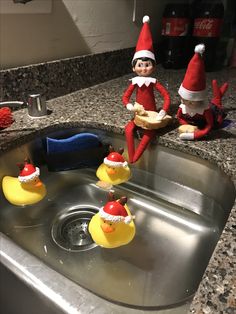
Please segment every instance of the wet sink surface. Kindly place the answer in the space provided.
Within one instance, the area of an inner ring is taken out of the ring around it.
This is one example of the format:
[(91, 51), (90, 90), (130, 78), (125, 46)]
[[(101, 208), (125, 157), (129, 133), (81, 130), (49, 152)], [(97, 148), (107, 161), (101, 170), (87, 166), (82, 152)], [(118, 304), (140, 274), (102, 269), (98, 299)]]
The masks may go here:
[[(196, 291), (225, 224), (234, 201), (235, 191), (231, 181), (212, 165), (199, 159), (158, 146), (148, 151), (144, 159), (138, 164), (132, 167), (132, 178), (129, 182), (114, 187), (115, 196), (127, 195), (130, 211), (136, 216), (135, 222), (137, 231), (134, 239), (129, 245), (115, 249), (104, 249), (95, 245), (87, 232), (87, 225), (91, 216), (107, 201), (107, 192), (97, 187), (96, 169), (91, 168), (49, 173), (46, 166), (41, 167), (41, 178), (47, 187), (48, 193), (45, 199), (37, 204), (25, 207), (11, 206), (1, 195), (0, 230), (16, 243), (42, 260), (49, 266), (95, 294), (116, 303), (135, 308), (148, 309), (167, 308), (182, 303), (191, 298)], [(9, 169), (15, 159), (29, 152), (33, 160), (37, 159), (35, 153), (37, 145), (30, 143), (16, 152), (10, 152), (1, 158), (3, 174), (7, 174), (7, 159), (9, 162)], [(101, 133), (102, 141), (112, 142), (115, 147), (124, 145), (123, 136)]]

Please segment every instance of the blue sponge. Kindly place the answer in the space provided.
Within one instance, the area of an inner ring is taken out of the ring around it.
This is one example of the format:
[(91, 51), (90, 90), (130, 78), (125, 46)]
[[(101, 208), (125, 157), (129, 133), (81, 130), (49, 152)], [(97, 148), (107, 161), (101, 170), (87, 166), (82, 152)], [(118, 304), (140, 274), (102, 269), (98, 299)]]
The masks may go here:
[(106, 144), (101, 143), (97, 135), (90, 133), (80, 133), (64, 139), (56, 139), (48, 137), (44, 141), (46, 153), (45, 158), (49, 171), (61, 171), (73, 169), (92, 167), (96, 167), (102, 163), (103, 159), (107, 154), (108, 148)]
[(99, 146), (100, 142), (97, 135), (90, 133), (79, 133), (81, 134), (77, 134), (65, 139), (55, 139), (48, 137), (46, 139), (46, 148), (47, 154), (60, 153), (81, 151), (87, 149), (97, 147)]

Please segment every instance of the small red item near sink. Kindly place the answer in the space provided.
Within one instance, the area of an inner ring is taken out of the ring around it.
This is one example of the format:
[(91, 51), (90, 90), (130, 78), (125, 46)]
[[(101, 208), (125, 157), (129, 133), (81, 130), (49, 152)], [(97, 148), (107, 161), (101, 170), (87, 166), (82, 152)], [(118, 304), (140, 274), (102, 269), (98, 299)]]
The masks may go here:
[(4, 108), (0, 108), (0, 129), (3, 129), (9, 127), (14, 121), (11, 110), (7, 107), (2, 107)]

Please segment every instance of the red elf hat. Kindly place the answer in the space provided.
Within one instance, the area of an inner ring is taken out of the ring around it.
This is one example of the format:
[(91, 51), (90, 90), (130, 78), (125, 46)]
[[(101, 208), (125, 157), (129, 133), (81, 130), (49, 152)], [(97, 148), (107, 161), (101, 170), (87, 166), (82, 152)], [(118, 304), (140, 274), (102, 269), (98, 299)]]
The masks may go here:
[(205, 50), (205, 46), (204, 44), (200, 44), (196, 46), (195, 47), (195, 53), (188, 65), (184, 79), (178, 91), (179, 94), (183, 99), (193, 101), (201, 101), (205, 99), (206, 97), (206, 86), (205, 69), (204, 62), (202, 58), (202, 55)]
[(20, 173), (18, 177), (19, 181), (25, 183), (31, 181), (37, 177), (39, 177), (40, 173), (40, 172), (39, 168), (34, 166), (35, 165), (30, 164), (28, 160), (25, 162), (23, 167), (21, 167)]
[(151, 59), (155, 61), (155, 57), (154, 53), (152, 36), (149, 24), (150, 20), (149, 15), (148, 17), (147, 15), (143, 17), (143, 25), (137, 42), (136, 49), (133, 59), (134, 60), (139, 58), (146, 57)]

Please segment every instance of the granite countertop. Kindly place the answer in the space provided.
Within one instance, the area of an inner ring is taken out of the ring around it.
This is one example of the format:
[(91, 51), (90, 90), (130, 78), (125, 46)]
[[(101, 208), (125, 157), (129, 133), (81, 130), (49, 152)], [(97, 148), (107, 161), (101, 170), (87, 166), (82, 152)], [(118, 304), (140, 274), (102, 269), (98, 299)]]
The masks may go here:
[[(0, 131), (0, 151), (3, 152), (19, 145), (33, 138), (61, 128), (76, 127), (87, 127), (100, 128), (122, 134), (124, 133), (124, 126), (132, 115), (122, 106), (121, 97), (132, 75), (126, 75), (119, 78), (88, 88), (77, 91), (67, 95), (52, 99), (47, 102), (48, 107), (51, 111), (47, 117), (35, 119), (29, 117), (26, 108), (14, 112), (15, 123), (11, 127)], [(159, 133), (156, 140), (162, 145), (198, 156), (216, 164), (235, 182), (236, 178), (235, 140), (236, 136), (236, 69), (226, 69), (219, 72), (207, 74), (208, 89), (209, 99), (211, 95), (211, 79), (216, 78), (221, 85), (224, 81), (229, 81), (230, 86), (224, 100), (224, 104), (227, 111), (226, 126), (218, 131), (212, 131), (210, 135), (203, 140), (192, 142), (179, 140), (175, 124)], [(236, 228), (236, 205), (234, 205), (227, 223), (197, 292), (191, 306), (190, 313), (204, 314), (217, 313), (225, 313), (232, 314), (236, 312), (236, 280), (235, 276), (236, 254), (235, 234)], [(172, 103), (170, 112), (173, 116), (177, 110), (179, 99), (177, 91), (183, 77), (184, 71), (164, 70), (160, 68), (157, 74), (158, 80), (170, 91)], [(157, 102), (161, 105), (160, 99), (157, 95)]]

